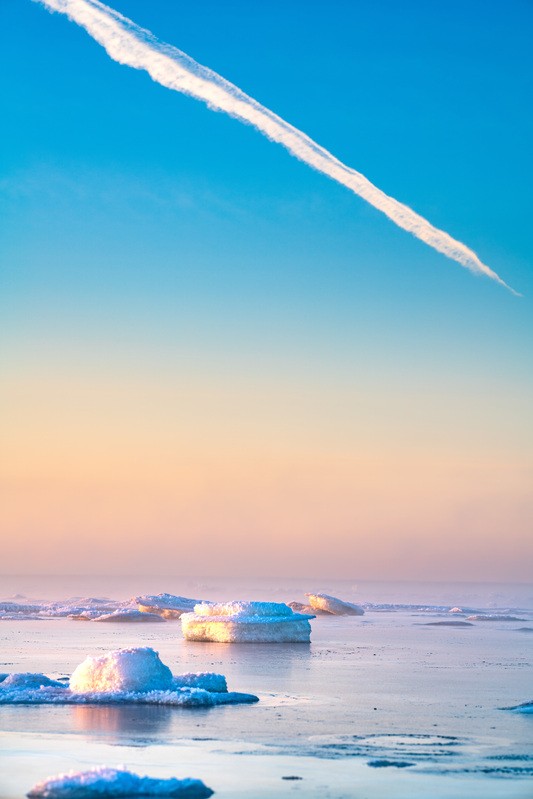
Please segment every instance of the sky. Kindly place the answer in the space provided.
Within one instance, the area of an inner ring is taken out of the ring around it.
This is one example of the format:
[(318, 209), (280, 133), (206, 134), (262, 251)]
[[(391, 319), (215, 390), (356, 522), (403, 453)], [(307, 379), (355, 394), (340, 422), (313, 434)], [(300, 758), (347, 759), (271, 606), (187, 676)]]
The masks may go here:
[(465, 244), (524, 297), (517, 298), (496, 283), (471, 273), (401, 230), (366, 203), (241, 123), (154, 83), (147, 74), (115, 63), (82, 29), (30, 0), (5, 0), (0, 7), (0, 283), (1, 349), (0, 442), (2, 573), (61, 573), (305, 576), (353, 579), (530, 580), (532, 563), (533, 240), (531, 232), (533, 110), (531, 104), (533, 6), (527, 2), (341, 2), (181, 2), (118, 0), (112, 7), (228, 79), (395, 197)]

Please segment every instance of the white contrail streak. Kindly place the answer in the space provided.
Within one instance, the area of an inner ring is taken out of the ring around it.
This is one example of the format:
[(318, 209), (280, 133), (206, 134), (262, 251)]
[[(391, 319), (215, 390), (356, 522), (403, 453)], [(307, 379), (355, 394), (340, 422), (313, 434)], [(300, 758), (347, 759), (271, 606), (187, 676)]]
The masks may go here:
[(385, 194), (360, 173), (344, 164), (302, 132), (282, 119), (213, 71), (199, 64), (175, 47), (159, 42), (151, 33), (97, 0), (37, 0), (50, 10), (63, 13), (83, 28), (102, 45), (113, 60), (137, 69), (146, 70), (155, 82), (203, 101), (212, 109), (222, 111), (254, 127), (271, 140), (282, 144), (292, 155), (346, 187), (385, 214), (394, 222), (435, 249), (477, 274), (484, 274), (517, 294), (469, 248), (434, 226), (407, 206)]

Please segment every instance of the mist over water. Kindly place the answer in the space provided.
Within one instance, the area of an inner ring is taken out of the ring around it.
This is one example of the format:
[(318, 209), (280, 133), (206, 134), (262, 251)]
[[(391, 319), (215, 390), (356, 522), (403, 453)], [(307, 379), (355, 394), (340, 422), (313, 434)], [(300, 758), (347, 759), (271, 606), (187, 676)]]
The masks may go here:
[(509, 608), (533, 608), (533, 584), (525, 583), (337, 580), (325, 577), (294, 578), (249, 578), (221, 576), (99, 575), (1, 575), (0, 580), (0, 599), (5, 600), (20, 596), (14, 601), (46, 600), (50, 601), (76, 597), (107, 597), (114, 600), (126, 600), (135, 595), (160, 593), (164, 592), (210, 600), (227, 601), (242, 599), (281, 601), (301, 601), (307, 591), (321, 591), (345, 598), (349, 601), (368, 603), (437, 606), (464, 606), (482, 609)]

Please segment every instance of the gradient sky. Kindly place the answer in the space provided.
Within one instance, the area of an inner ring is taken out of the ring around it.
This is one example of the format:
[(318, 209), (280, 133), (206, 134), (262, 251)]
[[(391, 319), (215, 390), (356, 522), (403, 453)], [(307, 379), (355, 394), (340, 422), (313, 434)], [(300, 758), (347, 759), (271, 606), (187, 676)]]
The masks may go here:
[(181, 2), (119, 0), (113, 7), (230, 80), (397, 198), (467, 245), (525, 297), (519, 299), (486, 278), (478, 278), (400, 230), (377, 211), (238, 122), (153, 83), (146, 74), (115, 64), (83, 30), (28, 0), (3, 0), (0, 9), (0, 80), (3, 103), (0, 156), (2, 572), (244, 574), (385, 579), (529, 580), (533, 563), (532, 501), (533, 313), (532, 160), (533, 6), (527, 2), (308, 2)]

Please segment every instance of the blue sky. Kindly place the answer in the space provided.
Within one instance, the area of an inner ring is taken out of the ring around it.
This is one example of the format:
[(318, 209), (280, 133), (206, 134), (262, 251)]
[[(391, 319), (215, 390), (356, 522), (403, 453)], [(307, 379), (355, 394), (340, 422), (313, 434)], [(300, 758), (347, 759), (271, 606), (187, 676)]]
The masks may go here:
[[(531, 40), (533, 9), (530, 3), (321, 2), (207, 2), (192, 4), (122, 0), (113, 7), (216, 71), (306, 133), (385, 190), (470, 247), (524, 297), (520, 300), (489, 280), (476, 277), (397, 228), (379, 212), (240, 123), (153, 83), (147, 75), (117, 64), (77, 26), (31, 2), (4, 0), (0, 12), (0, 78), (4, 109), (0, 138), (0, 258), (5, 374), (12, 385), (24, 386), (38, 405), (41, 369), (50, 385), (64, 380), (157, 380), (192, 370), (201, 384), (261, 385), (281, 401), (288, 381), (304, 400), (321, 386), (328, 386), (328, 414), (340, 404), (342, 424), (353, 426), (353, 412), (342, 403), (348, 385), (365, 395), (365, 407), (383, 409), (358, 421), (380, 441), (397, 436), (407, 446), (437, 450), (445, 438), (467, 463), (485, 453), (495, 462), (503, 458), (522, 480), (531, 437), (530, 413), (533, 274), (531, 210), (533, 116)], [(308, 428), (323, 429), (324, 413), (318, 402)], [(262, 408), (250, 401), (254, 426), (262, 424)], [(170, 410), (163, 424), (174, 424)]]

